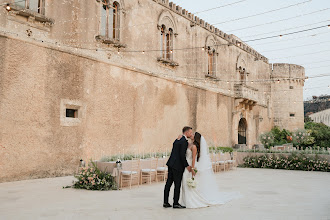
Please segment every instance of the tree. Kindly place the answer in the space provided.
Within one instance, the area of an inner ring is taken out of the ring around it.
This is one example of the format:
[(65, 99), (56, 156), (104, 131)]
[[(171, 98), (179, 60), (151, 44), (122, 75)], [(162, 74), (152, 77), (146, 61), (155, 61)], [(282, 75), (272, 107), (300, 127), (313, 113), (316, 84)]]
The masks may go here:
[(310, 130), (311, 136), (315, 138), (315, 145), (322, 147), (330, 147), (330, 127), (322, 123), (308, 122), (306, 122), (305, 125), (305, 129)]

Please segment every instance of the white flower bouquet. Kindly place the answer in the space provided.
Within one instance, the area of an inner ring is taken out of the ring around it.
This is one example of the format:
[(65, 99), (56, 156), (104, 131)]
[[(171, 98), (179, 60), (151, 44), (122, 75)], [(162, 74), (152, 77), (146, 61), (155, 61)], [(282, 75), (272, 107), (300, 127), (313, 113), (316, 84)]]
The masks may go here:
[(187, 181), (187, 185), (191, 188), (195, 188), (197, 185), (197, 183), (194, 178), (188, 178)]
[[(193, 175), (192, 178), (188, 178), (187, 181), (187, 185), (191, 188), (195, 188), (197, 186), (197, 182), (195, 180)], [(196, 168), (195, 168), (193, 168), (193, 169), (195, 173), (196, 175), (198, 171)]]

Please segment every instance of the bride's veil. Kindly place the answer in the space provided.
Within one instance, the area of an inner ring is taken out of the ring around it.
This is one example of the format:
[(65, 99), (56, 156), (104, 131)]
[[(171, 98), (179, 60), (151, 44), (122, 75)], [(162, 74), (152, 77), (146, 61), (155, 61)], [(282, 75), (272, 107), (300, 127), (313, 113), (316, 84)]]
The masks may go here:
[(211, 159), (209, 153), (209, 148), (205, 139), (202, 135), (201, 137), (200, 144), (200, 156), (199, 161), (195, 164), (198, 171), (196, 176), (196, 180), (198, 185), (198, 190), (202, 196), (212, 203), (217, 204), (222, 204), (236, 198), (241, 197), (240, 192), (219, 192), (219, 185), (213, 172)]

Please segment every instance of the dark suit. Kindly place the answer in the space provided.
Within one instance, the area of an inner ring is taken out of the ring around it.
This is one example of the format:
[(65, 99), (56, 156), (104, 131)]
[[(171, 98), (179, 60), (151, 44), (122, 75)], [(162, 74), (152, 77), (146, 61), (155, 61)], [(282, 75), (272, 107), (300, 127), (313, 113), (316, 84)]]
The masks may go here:
[(186, 159), (186, 153), (188, 145), (188, 142), (184, 136), (179, 140), (174, 140), (172, 151), (169, 159), (166, 165), (168, 166), (168, 177), (164, 190), (164, 203), (168, 203), (168, 200), (170, 189), (174, 181), (174, 203), (172, 204), (178, 204), (179, 199), (180, 195), (180, 191), (182, 178), (185, 168), (189, 166), (189, 165)]

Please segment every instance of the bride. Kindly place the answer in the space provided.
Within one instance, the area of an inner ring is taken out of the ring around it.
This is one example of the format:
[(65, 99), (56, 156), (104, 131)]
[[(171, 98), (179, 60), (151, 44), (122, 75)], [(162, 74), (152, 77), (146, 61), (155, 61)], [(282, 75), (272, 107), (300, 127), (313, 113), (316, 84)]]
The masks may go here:
[(188, 145), (187, 153), (186, 154), (186, 158), (189, 164), (193, 169), (197, 169), (197, 173), (194, 177), (194, 181), (196, 181), (196, 187), (192, 188), (193, 187), (188, 186), (187, 180), (192, 178), (192, 174), (187, 170), (185, 170), (183, 175), (182, 182), (182, 190), (181, 203), (188, 208), (198, 208), (205, 207), (213, 205), (223, 204), (229, 201), (240, 197), (240, 194), (236, 192), (220, 192), (217, 185), (215, 176), (213, 172), (211, 160), (208, 151), (208, 147), (206, 142), (203, 136), (202, 137), (200, 133), (196, 132), (190, 139), (194, 142)]

